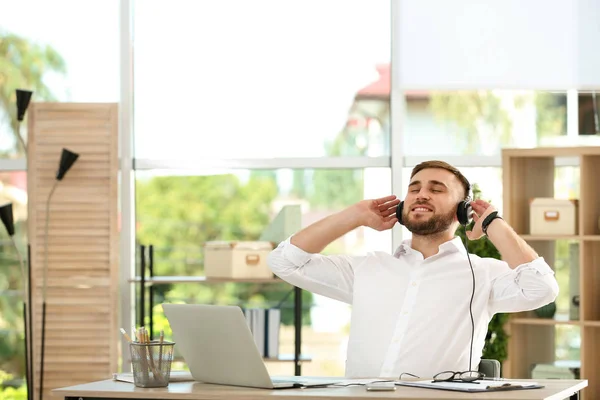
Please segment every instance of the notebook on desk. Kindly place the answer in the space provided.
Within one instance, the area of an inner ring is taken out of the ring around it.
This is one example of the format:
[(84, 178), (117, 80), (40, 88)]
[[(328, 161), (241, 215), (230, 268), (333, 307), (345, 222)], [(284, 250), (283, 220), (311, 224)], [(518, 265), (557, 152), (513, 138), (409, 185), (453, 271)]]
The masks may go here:
[(175, 345), (185, 360), (194, 379), (200, 382), (271, 389), (324, 386), (338, 382), (335, 380), (316, 377), (312, 378), (299, 376), (271, 377), (260, 354), (241, 308), (236, 306), (225, 306), (186, 304), (162, 304), (163, 309), (172, 329)]
[(457, 391), (464, 392), (486, 392), (503, 391), (516, 390), (539, 389), (544, 387), (536, 382), (518, 381), (497, 381), (481, 380), (473, 383), (461, 382), (454, 382), (450, 381), (446, 382), (433, 382), (430, 378), (429, 380), (415, 381), (396, 381), (396, 385), (418, 387), (431, 389)]

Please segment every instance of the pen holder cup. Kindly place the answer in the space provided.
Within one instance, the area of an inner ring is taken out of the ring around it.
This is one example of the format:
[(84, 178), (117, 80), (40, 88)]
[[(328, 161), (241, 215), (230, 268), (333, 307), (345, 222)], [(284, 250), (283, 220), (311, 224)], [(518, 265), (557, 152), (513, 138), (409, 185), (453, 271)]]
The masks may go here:
[(157, 341), (153, 341), (149, 343), (138, 343), (136, 342), (130, 343), (130, 349), (134, 382), (135, 386), (148, 388), (153, 387), (166, 387), (169, 383), (171, 367), (174, 351), (174, 342), (166, 342), (160, 343)]

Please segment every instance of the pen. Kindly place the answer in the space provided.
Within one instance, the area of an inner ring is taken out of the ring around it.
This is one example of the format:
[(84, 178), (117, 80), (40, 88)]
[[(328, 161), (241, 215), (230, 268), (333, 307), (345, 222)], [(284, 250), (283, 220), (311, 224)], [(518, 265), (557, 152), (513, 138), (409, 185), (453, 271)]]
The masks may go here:
[(487, 386), (486, 389), (491, 390), (497, 390), (514, 389), (523, 388), (523, 386), (521, 385), (513, 385), (510, 383), (506, 383), (500, 386)]

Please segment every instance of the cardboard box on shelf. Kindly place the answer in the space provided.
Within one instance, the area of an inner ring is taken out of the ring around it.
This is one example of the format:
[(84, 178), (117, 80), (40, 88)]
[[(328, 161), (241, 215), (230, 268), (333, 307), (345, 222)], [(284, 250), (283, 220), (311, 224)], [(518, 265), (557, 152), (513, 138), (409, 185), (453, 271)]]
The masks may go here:
[(274, 278), (273, 274), (266, 262), (267, 255), (273, 250), (273, 243), (265, 241), (212, 241), (206, 243), (204, 247), (205, 252), (204, 259), (205, 276), (211, 278), (237, 278), (241, 279), (262, 278)]
[(578, 214), (578, 200), (574, 199), (535, 198), (530, 201), (530, 235), (578, 235), (578, 230), (577, 216)]

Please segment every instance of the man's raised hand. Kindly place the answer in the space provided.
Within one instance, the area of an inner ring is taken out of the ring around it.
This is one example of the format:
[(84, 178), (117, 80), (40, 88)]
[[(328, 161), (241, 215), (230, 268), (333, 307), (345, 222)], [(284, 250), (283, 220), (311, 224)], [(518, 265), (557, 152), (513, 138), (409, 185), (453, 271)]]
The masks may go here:
[(394, 195), (384, 197), (375, 199), (364, 200), (356, 204), (361, 215), (362, 225), (367, 226), (375, 230), (382, 231), (391, 229), (398, 220), (396, 217), (396, 208), (401, 201)]

